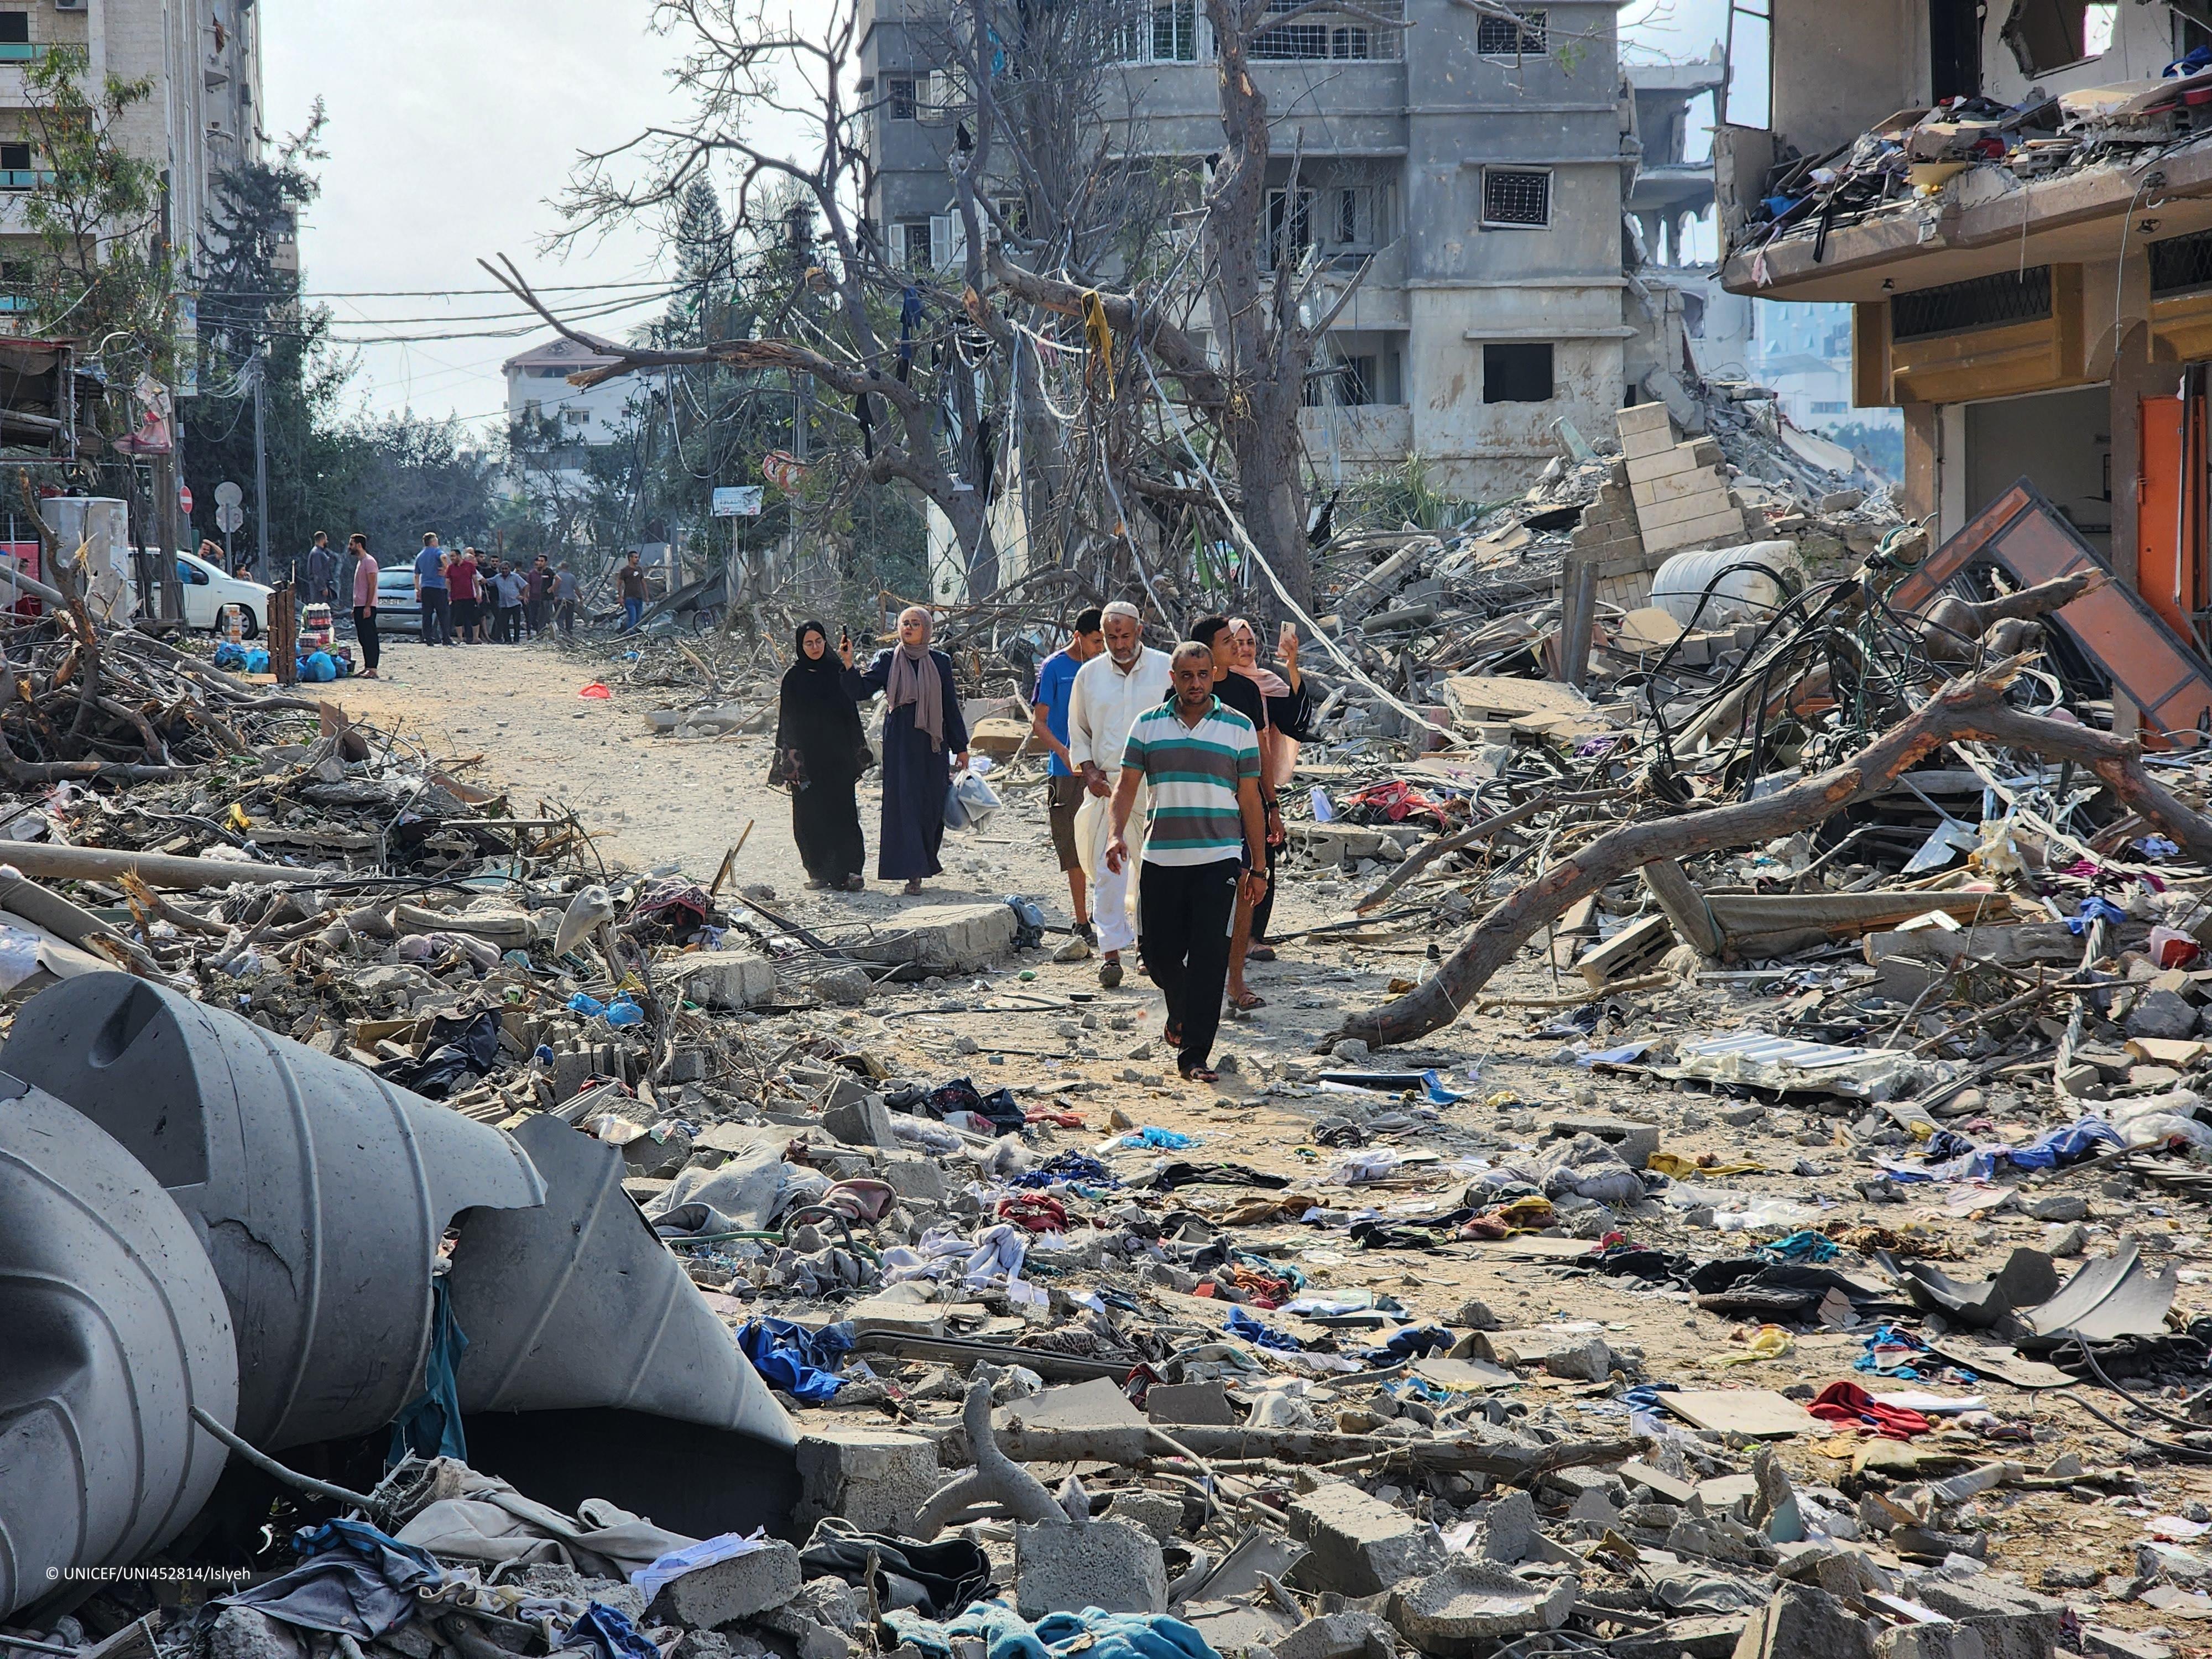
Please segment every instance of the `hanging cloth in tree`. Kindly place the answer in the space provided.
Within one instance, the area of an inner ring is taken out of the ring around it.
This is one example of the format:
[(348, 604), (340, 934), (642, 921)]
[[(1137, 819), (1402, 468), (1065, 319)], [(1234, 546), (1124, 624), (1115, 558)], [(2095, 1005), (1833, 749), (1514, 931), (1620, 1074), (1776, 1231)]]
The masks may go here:
[(1086, 368), (1086, 380), (1095, 395), (1110, 392), (1113, 377), (1112, 336), (1100, 295), (1094, 289), (1084, 293), (1082, 301), (1085, 331), (1091, 356)]
[(913, 353), (913, 338), (921, 319), (922, 306), (918, 289), (911, 284), (902, 289), (900, 334), (896, 374), (901, 384), (908, 384)]

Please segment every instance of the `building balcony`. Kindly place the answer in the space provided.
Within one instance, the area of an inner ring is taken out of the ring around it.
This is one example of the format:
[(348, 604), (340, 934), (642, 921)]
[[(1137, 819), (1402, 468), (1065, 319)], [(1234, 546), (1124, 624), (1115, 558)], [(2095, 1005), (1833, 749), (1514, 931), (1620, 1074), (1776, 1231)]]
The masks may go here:
[[(1875, 302), (1893, 295), (2037, 266), (2090, 264), (2111, 260), (2120, 249), (2124, 228), (2130, 253), (2175, 236), (2212, 229), (2212, 143), (2198, 143), (2167, 152), (2156, 160), (2154, 193), (2146, 191), (2143, 167), (2094, 163), (2044, 178), (2023, 180), (2007, 167), (1979, 164), (1956, 173), (1931, 195), (1886, 204), (1852, 222), (1794, 228), (1759, 246), (1734, 247), (1721, 270), (1723, 285), (1731, 291), (1770, 299)], [(1766, 176), (1770, 134), (1737, 132), (1736, 146), (1717, 146), (1717, 192), (1724, 210)]]

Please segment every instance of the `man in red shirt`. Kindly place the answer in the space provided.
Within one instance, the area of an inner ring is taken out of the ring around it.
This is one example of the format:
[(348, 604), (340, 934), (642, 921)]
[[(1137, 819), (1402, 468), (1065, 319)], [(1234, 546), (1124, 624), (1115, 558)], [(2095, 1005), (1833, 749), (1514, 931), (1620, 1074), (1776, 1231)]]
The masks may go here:
[(447, 576), (457, 638), (461, 643), (483, 642), (478, 563), (475, 549), (465, 546), (447, 567)]

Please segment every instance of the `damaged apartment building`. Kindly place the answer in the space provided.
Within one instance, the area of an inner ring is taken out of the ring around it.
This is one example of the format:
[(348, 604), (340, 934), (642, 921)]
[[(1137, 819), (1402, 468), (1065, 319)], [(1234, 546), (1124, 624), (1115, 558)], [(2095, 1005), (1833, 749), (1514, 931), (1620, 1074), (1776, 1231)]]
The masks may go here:
[[(1388, 0), (1334, 14), (1278, 2), (1285, 22), (1261, 30), (1250, 52), (1276, 123), (1274, 168), (1282, 176), (1268, 257), (1318, 252), (1348, 278), (1364, 260), (1373, 264), (1330, 336), (1330, 374), (1316, 377), (1304, 430), (1310, 465), (1325, 478), (1422, 456), (1436, 488), (1455, 499), (1493, 500), (1519, 492), (1557, 452), (1561, 416), (1585, 433), (1608, 431), (1617, 406), (1641, 399), (1627, 344), (1644, 324), (1626, 304), (1622, 214), (1636, 173), (1635, 113), (1617, 61), (1614, 5), (1559, 0), (1510, 13), (1439, 0)], [(862, 9), (862, 70), (872, 108), (873, 189), (867, 212), (895, 259), (921, 270), (951, 266), (963, 253), (946, 166), (963, 110), (957, 77), (941, 70), (942, 8), (928, 0), (878, 0)], [(1127, 149), (1197, 165), (1222, 143), (1212, 35), (1201, 0), (1095, 0), (1126, 9), (1111, 87), (1113, 141)], [(1302, 153), (1297, 200), (1288, 199), (1292, 149)]]
[(1740, 88), (1747, 52), (1771, 57), (1770, 109), (1729, 108), (1714, 141), (1725, 287), (1760, 300), (1839, 301), (1853, 307), (1854, 404), (1901, 408), (1906, 436), (1905, 510), (1934, 519), (1937, 542), (1966, 527), (2025, 476), (2185, 646), (2204, 653), (2212, 576), (2207, 536), (2206, 368), (2212, 349), (2212, 15), (2197, 5), (2046, 0), (1875, 0), (1845, 6), (1777, 0), (1764, 40), (1740, 17), (1735, 46)]
[[(111, 77), (148, 83), (151, 94), (131, 104), (115, 121), (114, 134), (126, 151), (160, 167), (167, 212), (163, 230), (189, 270), (199, 268), (198, 241), (211, 214), (216, 177), (259, 155), (260, 74), (259, 14), (251, 0), (36, 0), (36, 3), (0, 4), (0, 331), (21, 332), (9, 326), (30, 309), (24, 286), (35, 241), (26, 208), (32, 194), (53, 182), (52, 159), (41, 149), (29, 71), (58, 46), (82, 53), (84, 83), (97, 87)], [(296, 264), (296, 248), (286, 243), (277, 256)]]

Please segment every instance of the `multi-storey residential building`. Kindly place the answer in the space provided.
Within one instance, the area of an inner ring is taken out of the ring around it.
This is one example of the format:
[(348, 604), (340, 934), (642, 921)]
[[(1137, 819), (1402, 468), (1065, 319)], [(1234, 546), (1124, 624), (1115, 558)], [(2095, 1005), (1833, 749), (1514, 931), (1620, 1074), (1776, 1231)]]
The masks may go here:
[[(166, 229), (185, 285), (197, 268), (216, 174), (259, 154), (261, 91), (258, 7), (244, 0), (0, 0), (0, 290), (12, 263), (22, 259), (27, 230), (23, 203), (51, 177), (26, 113), (31, 105), (26, 71), (56, 46), (74, 46), (86, 54), (88, 87), (109, 76), (150, 81), (151, 94), (126, 111), (116, 133), (126, 150), (160, 167), (166, 191)], [(0, 309), (15, 309), (16, 297), (0, 293)]]
[[(1419, 454), (1438, 487), (1460, 498), (1495, 500), (1521, 489), (1559, 447), (1553, 428), (1563, 416), (1584, 433), (1609, 431), (1615, 408), (1642, 395), (1626, 375), (1621, 210), (1636, 160), (1629, 105), (1618, 66), (1613, 0), (1543, 0), (1513, 16), (1439, 0), (1382, 0), (1405, 27), (1376, 27), (1372, 16), (1301, 10), (1297, 0), (1273, 0), (1273, 9), (1300, 15), (1260, 33), (1250, 54), (1276, 127), (1274, 169), (1283, 186), (1265, 234), (1271, 259), (1315, 252), (1344, 272), (1372, 259), (1362, 287), (1333, 329), (1304, 423), (1310, 465), (1321, 480)], [(960, 80), (932, 58), (942, 35), (942, 0), (863, 0), (862, 74), (872, 107), (875, 185), (866, 211), (893, 258), (920, 267), (951, 265), (961, 252), (945, 164), (963, 108)], [(1109, 138), (1127, 151), (1199, 163), (1222, 144), (1213, 44), (1204, 7), (1194, 0), (1082, 0), (1121, 9)], [(1290, 198), (1290, 155), (1303, 155), (1297, 198)]]

